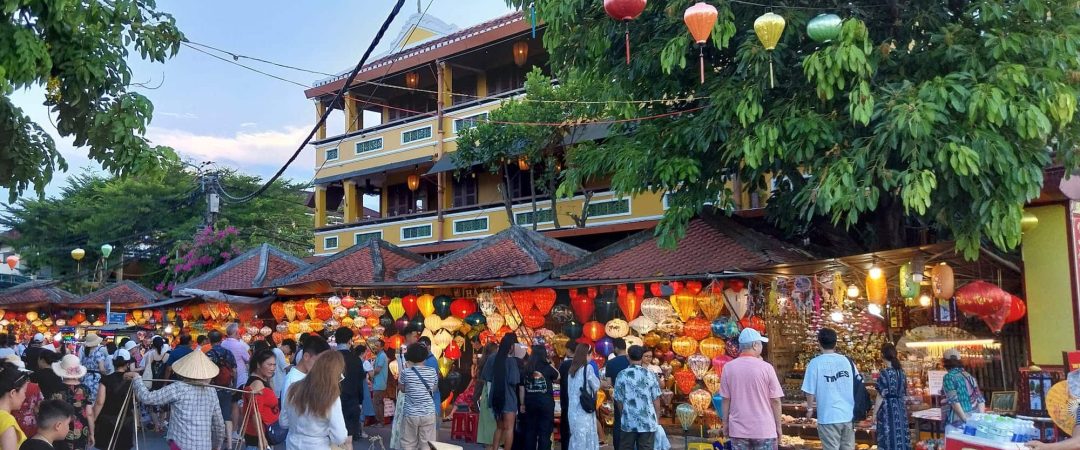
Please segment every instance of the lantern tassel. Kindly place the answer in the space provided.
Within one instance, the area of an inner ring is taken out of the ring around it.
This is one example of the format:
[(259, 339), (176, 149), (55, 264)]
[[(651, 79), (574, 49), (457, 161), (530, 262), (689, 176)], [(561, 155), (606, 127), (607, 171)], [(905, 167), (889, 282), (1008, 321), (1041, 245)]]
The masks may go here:
[(625, 48), (626, 64), (629, 65), (630, 63), (630, 46), (629, 35), (628, 22), (624, 22), (624, 30)]
[(770, 68), (770, 88), (775, 88), (775, 81), (773, 67), (773, 63), (772, 58), (770, 53), (769, 70)]
[(534, 38), (536, 37), (536, 14), (535, 3), (530, 3), (531, 27), (531, 37)]
[(704, 64), (703, 55), (703, 45), (699, 45), (699, 64), (700, 80), (700, 84), (704, 84), (705, 78)]

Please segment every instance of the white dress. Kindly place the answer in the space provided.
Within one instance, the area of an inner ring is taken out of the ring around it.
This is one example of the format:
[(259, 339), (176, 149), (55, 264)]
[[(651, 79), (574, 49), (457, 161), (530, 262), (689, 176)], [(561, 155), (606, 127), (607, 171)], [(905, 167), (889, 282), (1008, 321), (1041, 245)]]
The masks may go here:
[(580, 393), (583, 383), (587, 382), (589, 391), (596, 392), (599, 387), (599, 380), (589, 366), (584, 366), (578, 370), (578, 374), (571, 374), (568, 383), (569, 402), (568, 402), (570, 426), (569, 426), (571, 434), (568, 449), (573, 450), (594, 450), (599, 448), (599, 439), (597, 433), (596, 422), (594, 414), (585, 412), (580, 405)]

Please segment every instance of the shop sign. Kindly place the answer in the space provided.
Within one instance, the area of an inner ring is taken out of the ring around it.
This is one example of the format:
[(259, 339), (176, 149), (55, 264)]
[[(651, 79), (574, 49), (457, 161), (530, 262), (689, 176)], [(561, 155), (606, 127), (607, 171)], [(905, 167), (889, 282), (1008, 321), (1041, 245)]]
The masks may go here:
[(1080, 351), (1069, 351), (1067, 352), (1063, 352), (1066, 365), (1068, 367), (1067, 372), (1070, 372), (1074, 370), (1080, 369)]
[(109, 313), (107, 323), (112, 324), (122, 324), (126, 323), (126, 313), (118, 312), (120, 313)]

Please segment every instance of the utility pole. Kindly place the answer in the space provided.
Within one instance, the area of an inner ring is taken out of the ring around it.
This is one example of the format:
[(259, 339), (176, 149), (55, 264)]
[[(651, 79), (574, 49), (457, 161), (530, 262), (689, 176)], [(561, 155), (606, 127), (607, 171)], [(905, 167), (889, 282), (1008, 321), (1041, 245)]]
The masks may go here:
[(207, 200), (207, 207), (204, 220), (204, 225), (213, 228), (220, 210), (220, 198), (217, 189), (219, 178), (216, 173), (211, 173), (200, 177), (200, 187)]

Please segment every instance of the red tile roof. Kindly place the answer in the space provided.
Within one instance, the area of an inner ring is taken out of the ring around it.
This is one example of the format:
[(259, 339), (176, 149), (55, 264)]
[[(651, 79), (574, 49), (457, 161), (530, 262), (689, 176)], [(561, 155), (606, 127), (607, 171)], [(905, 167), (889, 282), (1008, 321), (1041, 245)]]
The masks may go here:
[(297, 270), (309, 266), (305, 262), (269, 244), (263, 244), (236, 257), (224, 264), (177, 287), (176, 293), (183, 289), (195, 289), (207, 291), (218, 291), (230, 289), (239, 289), (268, 286), (272, 280), (282, 277)]
[(439, 282), (496, 280), (543, 273), (587, 255), (586, 251), (520, 227), (512, 227), (504, 231), (479, 241), (471, 245), (414, 268), (402, 271), (398, 276), (399, 280), (405, 282)]
[(694, 218), (688, 225), (686, 234), (672, 250), (660, 248), (653, 230), (646, 230), (600, 250), (574, 263), (562, 267), (553, 272), (552, 278), (573, 281), (638, 280), (750, 270), (784, 263), (809, 260), (808, 255), (778, 240), (740, 225), (728, 218), (727, 217)]
[(125, 280), (107, 286), (73, 300), (71, 304), (90, 305), (106, 305), (107, 301), (111, 301), (113, 306), (139, 306), (151, 303), (160, 299), (160, 295), (130, 280)]
[(24, 283), (0, 291), (0, 305), (9, 305), (32, 306), (48, 304), (64, 304), (70, 302), (76, 298), (76, 296), (56, 286), (56, 281), (50, 280), (38, 280)]
[(425, 262), (425, 258), (378, 239), (374, 239), (365, 243), (353, 246), (332, 256), (323, 259), (315, 264), (278, 279), (272, 283), (277, 286), (323, 280), (327, 280), (338, 286), (356, 286), (394, 280), (399, 270), (412, 268)]

